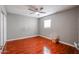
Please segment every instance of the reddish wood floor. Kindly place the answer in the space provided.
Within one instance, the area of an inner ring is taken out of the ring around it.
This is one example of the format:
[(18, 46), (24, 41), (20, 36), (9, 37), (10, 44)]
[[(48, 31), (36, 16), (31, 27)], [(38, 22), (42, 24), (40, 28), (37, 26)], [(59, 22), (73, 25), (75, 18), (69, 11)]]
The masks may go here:
[(78, 54), (79, 53), (78, 49), (77, 51), (76, 48), (63, 44), (59, 43), (57, 44), (53, 42), (52, 41), (42, 37), (36, 36), (38, 37), (35, 37), (26, 39), (11, 41), (7, 42), (5, 46), (4, 51), (3, 50), (2, 54), (43, 54), (43, 47), (46, 46), (50, 49), (52, 55), (53, 54)]

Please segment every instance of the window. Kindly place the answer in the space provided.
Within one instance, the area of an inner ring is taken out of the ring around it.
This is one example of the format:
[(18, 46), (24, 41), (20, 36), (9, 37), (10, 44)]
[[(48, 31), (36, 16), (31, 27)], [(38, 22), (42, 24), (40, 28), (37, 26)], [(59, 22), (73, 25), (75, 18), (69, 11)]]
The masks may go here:
[(44, 20), (44, 28), (50, 28), (51, 26), (51, 20)]

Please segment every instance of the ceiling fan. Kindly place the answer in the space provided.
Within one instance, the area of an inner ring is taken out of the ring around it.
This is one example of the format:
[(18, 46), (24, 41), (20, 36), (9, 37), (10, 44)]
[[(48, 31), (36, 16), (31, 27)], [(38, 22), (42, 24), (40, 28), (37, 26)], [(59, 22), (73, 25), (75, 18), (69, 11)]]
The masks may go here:
[(40, 15), (42, 13), (43, 14), (47, 13), (42, 11), (44, 8), (43, 7), (39, 5), (40, 6), (36, 5), (30, 5), (28, 10), (32, 11), (33, 12), (29, 14), (33, 14)]

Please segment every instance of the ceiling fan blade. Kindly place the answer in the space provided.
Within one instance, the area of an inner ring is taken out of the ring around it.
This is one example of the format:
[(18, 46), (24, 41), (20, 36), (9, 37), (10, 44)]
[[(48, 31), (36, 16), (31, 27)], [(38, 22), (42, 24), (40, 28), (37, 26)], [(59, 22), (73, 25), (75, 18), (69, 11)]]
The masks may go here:
[(38, 12), (41, 13), (47, 13), (45, 12)]
[(32, 9), (27, 9), (34, 12), (36, 12), (36, 11)]

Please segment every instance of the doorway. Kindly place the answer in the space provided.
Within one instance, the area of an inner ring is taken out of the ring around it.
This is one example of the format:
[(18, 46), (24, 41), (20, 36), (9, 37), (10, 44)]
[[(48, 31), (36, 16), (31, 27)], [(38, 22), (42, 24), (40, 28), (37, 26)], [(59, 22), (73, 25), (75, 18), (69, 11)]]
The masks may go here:
[(0, 44), (1, 50), (5, 44), (6, 40), (6, 15), (1, 9), (0, 18), (1, 18), (0, 23)]

